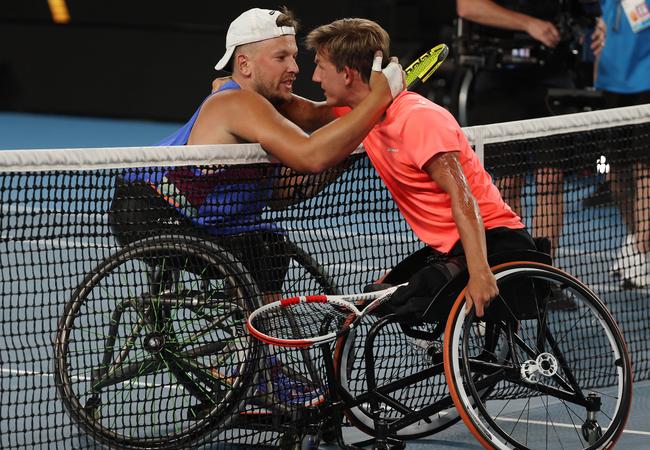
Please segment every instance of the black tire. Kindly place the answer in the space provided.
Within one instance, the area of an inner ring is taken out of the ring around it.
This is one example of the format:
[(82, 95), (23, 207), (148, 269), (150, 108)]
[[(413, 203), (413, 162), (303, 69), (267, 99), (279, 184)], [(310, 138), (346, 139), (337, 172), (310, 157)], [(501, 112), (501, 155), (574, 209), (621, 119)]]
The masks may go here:
[[(489, 335), (478, 333), (473, 309), (467, 314), (463, 293), (458, 297), (451, 311), (445, 332), (445, 369), (453, 400), (472, 434), (487, 448), (547, 448), (596, 449), (611, 448), (623, 430), (630, 408), (632, 385), (632, 375), (629, 357), (621, 331), (605, 306), (590, 290), (570, 275), (544, 264), (528, 262), (512, 262), (493, 268), (501, 294), (492, 303), (486, 314), (489, 326), (497, 331)], [(478, 392), (487, 387), (492, 389), (489, 395), (482, 399)], [(506, 348), (505, 358), (496, 356), (495, 348)], [(560, 304), (551, 294), (565, 296)], [(511, 286), (522, 287), (512, 291)]]
[(103, 262), (85, 278), (66, 305), (58, 327), (55, 343), (55, 374), (58, 391), (68, 412), (77, 424), (93, 438), (113, 448), (138, 449), (166, 449), (183, 448), (203, 440), (236, 412), (250, 386), (253, 374), (258, 364), (259, 346), (245, 330), (245, 317), (261, 303), (260, 293), (245, 269), (234, 257), (215, 244), (195, 237), (173, 235), (148, 238), (132, 243)]
[[(377, 386), (385, 386), (394, 382), (399, 382), (408, 376), (414, 376), (423, 371), (434, 370), (434, 373), (391, 392), (382, 392), (411, 410), (417, 411), (447, 397), (448, 393), (442, 363), (442, 339), (427, 344), (430, 348), (423, 348), (424, 343), (405, 335), (399, 324), (393, 321), (382, 328), (373, 348)], [(373, 316), (368, 314), (357, 328), (337, 342), (337, 350), (335, 354), (337, 374), (342, 388), (355, 397), (367, 392), (368, 388), (364, 357), (364, 343), (371, 326), (377, 319)], [(406, 426), (389, 437), (403, 440), (416, 439), (434, 434), (447, 428), (461, 420), (451, 401), (448, 406), (434, 413), (426, 420), (421, 420)], [(369, 404), (345, 410), (345, 414), (352, 425), (371, 436), (375, 436), (374, 423)], [(387, 404), (380, 405), (384, 419), (389, 423), (405, 418), (406, 415)], [(434, 324), (424, 324), (418, 327), (422, 331), (431, 332)]]

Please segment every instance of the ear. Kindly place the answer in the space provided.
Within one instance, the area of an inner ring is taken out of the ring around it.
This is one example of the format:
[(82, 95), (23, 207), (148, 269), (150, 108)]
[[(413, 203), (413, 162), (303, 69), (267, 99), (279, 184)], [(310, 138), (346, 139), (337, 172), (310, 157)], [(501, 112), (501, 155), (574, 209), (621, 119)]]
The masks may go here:
[(234, 63), (234, 68), (236, 67), (241, 74), (246, 77), (250, 76), (252, 72), (252, 64), (251, 60), (248, 55), (242, 53), (238, 53), (233, 57), (235, 58)]
[(359, 76), (359, 74), (357, 70), (349, 67), (350, 66), (345, 66), (343, 70), (344, 74), (344, 78), (345, 86), (351, 86)]

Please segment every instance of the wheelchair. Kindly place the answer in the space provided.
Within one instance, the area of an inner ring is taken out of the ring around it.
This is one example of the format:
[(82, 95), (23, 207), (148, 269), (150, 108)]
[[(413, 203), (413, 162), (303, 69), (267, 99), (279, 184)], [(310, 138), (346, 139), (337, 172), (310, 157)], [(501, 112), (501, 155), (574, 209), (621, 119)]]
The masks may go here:
[[(402, 441), (434, 434), (462, 420), (480, 443), (487, 449), (534, 448), (594, 449), (611, 448), (622, 432), (631, 406), (632, 373), (629, 355), (620, 329), (602, 301), (577, 279), (552, 266), (547, 255), (532, 250), (491, 256), (489, 262), (497, 281), (500, 293), (480, 319), (465, 307), (464, 288), (468, 280), (467, 270), (456, 271), (418, 320), (391, 315), (382, 317), (366, 316), (364, 324), (338, 340), (334, 359), (338, 396), (345, 415), (353, 425), (375, 438), (375, 448), (403, 448)], [(554, 302), (551, 292), (560, 292), (571, 304), (559, 307)]]
[[(245, 331), (244, 321), (249, 312), (262, 304), (262, 295), (248, 272), (236, 258), (214, 242), (197, 237), (181, 235), (162, 235), (133, 242), (106, 259), (84, 278), (65, 306), (54, 342), (56, 387), (67, 411), (79, 427), (95, 440), (111, 448), (138, 449), (154, 448), (159, 449), (185, 448), (206, 440), (231, 423), (250, 396), (263, 351)], [(282, 287), (285, 294), (306, 290), (325, 293), (336, 293), (337, 289), (327, 274), (313, 258), (290, 241), (286, 241), (285, 250), (290, 259), (288, 279), (295, 281)]]
[[(485, 448), (532, 448), (541, 443), (552, 448), (591, 449), (610, 448), (622, 432), (630, 408), (632, 381), (630, 360), (622, 334), (604, 304), (582, 282), (551, 266), (548, 255), (530, 251), (489, 257), (501, 293), (480, 320), (465, 308), (464, 288), (469, 278), (466, 270), (457, 270), (420, 318), (367, 315), (364, 323), (321, 348), (324, 363), (312, 368), (315, 352), (294, 349), (303, 361), (306, 377), (320, 382), (328, 393), (326, 402), (310, 407), (273, 406), (295, 420), (291, 429), (282, 429), (281, 448), (316, 448), (322, 439), (350, 449), (340, 432), (345, 421), (371, 436), (376, 449), (403, 448), (403, 441), (431, 435), (462, 420)], [(245, 331), (245, 318), (263, 303), (261, 294), (243, 266), (218, 244), (193, 237), (172, 235), (142, 239), (120, 250), (87, 275), (64, 308), (55, 341), (55, 372), (57, 389), (70, 416), (90, 437), (112, 448), (137, 449), (156, 448), (169, 449), (193, 447), (208, 442), (235, 422), (260, 381), (255, 377), (268, 351)], [(298, 280), (302, 286), (284, 286), (285, 293), (336, 293), (336, 287), (322, 269), (307, 253), (290, 244), (293, 274), (287, 279)], [(569, 309), (554, 309), (549, 292), (558, 290), (573, 301)]]

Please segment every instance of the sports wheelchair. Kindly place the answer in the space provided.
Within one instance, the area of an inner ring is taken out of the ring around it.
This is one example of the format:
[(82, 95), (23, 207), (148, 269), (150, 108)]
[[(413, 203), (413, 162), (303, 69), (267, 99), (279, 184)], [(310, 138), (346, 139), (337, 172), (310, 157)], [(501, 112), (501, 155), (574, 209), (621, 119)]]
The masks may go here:
[[(578, 280), (550, 265), (549, 256), (532, 251), (492, 256), (490, 260), (501, 293), (481, 319), (465, 308), (464, 290), (469, 275), (460, 267), (418, 320), (391, 315), (367, 314), (357, 328), (315, 348), (270, 350), (247, 333), (244, 325), (249, 313), (262, 305), (261, 294), (240, 263), (215, 243), (184, 236), (160, 236), (135, 242), (104, 261), (84, 279), (64, 309), (55, 342), (55, 371), (58, 390), (69, 414), (90, 437), (114, 449), (188, 448), (209, 442), (228, 428), (246, 426), (238, 422), (252, 398), (261, 398), (276, 416), (292, 419), (288, 428), (279, 420), (272, 423), (281, 431), (280, 448), (316, 448), (322, 440), (353, 449), (343, 438), (342, 425), (345, 421), (371, 436), (375, 448), (403, 448), (403, 441), (433, 434), (462, 420), (485, 448), (535, 448), (539, 443), (556, 448), (587, 449), (610, 448), (622, 431), (630, 408), (632, 381), (630, 360), (622, 334), (604, 304)], [(272, 391), (278, 387), (258, 376), (270, 353), (287, 363), (293, 351), (301, 368), (287, 368), (291, 375), (327, 394), (321, 403), (283, 403)], [(302, 286), (286, 288), (287, 295), (310, 293), (336, 294), (336, 288), (312, 257), (293, 245), (293, 267), (301, 273), (288, 278), (301, 281)], [(553, 308), (549, 292), (559, 291), (572, 301), (568, 309)], [(325, 328), (332, 325), (324, 318), (317, 318)], [(260, 385), (266, 385), (266, 395), (259, 395)]]
[[(198, 237), (175, 234), (147, 238), (131, 243), (102, 262), (84, 278), (67, 303), (60, 319), (54, 345), (56, 386), (67, 411), (76, 423), (93, 439), (112, 448), (186, 448), (229, 425), (244, 407), (260, 365), (263, 350), (245, 330), (244, 320), (251, 311), (262, 304), (262, 296), (253, 280), (239, 261), (215, 242)], [(289, 269), (283, 292), (288, 294), (302, 292), (336, 293), (336, 288), (326, 273), (311, 256), (289, 240), (283, 248), (290, 259)]]

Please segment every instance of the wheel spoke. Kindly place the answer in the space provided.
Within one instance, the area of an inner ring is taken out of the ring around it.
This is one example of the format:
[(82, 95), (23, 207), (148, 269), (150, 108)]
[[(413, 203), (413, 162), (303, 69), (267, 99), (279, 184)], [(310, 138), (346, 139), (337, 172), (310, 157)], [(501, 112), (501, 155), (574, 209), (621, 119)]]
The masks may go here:
[[(259, 294), (254, 283), (240, 264), (212, 243), (177, 236), (151, 238), (131, 245), (105, 260), (85, 278), (66, 307), (56, 339), (56, 367), (57, 385), (69, 413), (87, 432), (103, 442), (120, 442), (122, 446), (156, 448), (187, 447), (205, 433), (212, 414), (234, 414), (234, 409), (242, 401), (236, 397), (247, 391), (239, 388), (252, 378), (259, 347), (237, 344), (237, 338), (246, 337), (243, 320), (259, 302)], [(191, 415), (198, 402), (211, 404), (204, 415)], [(222, 278), (233, 298), (223, 298)], [(229, 377), (221, 377), (217, 368), (229, 367)], [(216, 274), (220, 279), (212, 281), (207, 278)]]
[[(449, 321), (446, 333), (453, 337), (451, 347), (457, 349), (461, 358), (449, 360), (453, 367), (452, 373), (460, 373), (463, 381), (455, 380), (454, 384), (464, 395), (454, 399), (457, 408), (476, 408), (477, 413), (467, 413), (469, 424), (475, 432), (503, 447), (515, 447), (561, 449), (585, 448), (592, 445), (582, 435), (581, 425), (587, 422), (587, 413), (595, 404), (586, 394), (598, 395), (596, 415), (607, 432), (597, 436), (598, 448), (602, 448), (622, 431), (623, 420), (629, 409), (629, 359), (615, 322), (593, 295), (569, 277), (554, 269), (547, 269), (522, 263), (521, 269), (512, 265), (507, 267), (507, 281), (515, 283), (527, 276), (533, 276), (539, 283), (556, 284), (571, 295), (577, 307), (570, 310), (551, 310), (536, 304), (537, 317), (521, 321), (519, 327), (500, 321), (499, 343), (492, 349), (489, 339), (483, 339), (474, 329), (474, 311), (459, 316), (463, 320)], [(599, 345), (599, 357), (586, 359), (575, 344), (582, 339), (589, 339), (590, 345)], [(508, 357), (497, 364), (489, 359), (504, 348)], [(501, 370), (499, 379), (485, 380), (498, 366)], [(617, 385), (614, 392), (602, 388), (612, 381)], [(505, 307), (505, 315), (513, 315), (512, 308)], [(510, 300), (502, 298), (507, 306)]]

